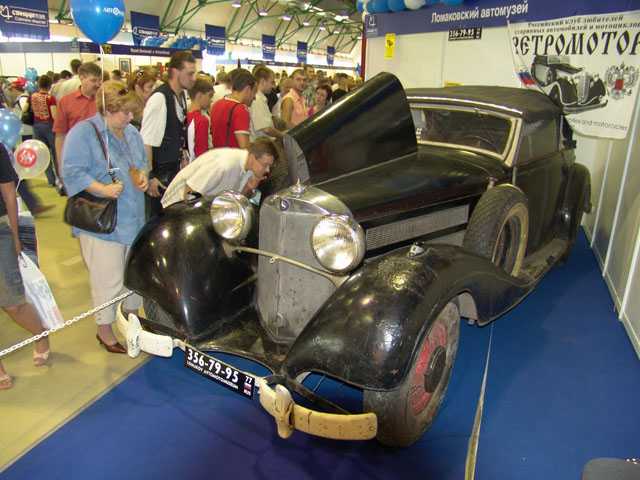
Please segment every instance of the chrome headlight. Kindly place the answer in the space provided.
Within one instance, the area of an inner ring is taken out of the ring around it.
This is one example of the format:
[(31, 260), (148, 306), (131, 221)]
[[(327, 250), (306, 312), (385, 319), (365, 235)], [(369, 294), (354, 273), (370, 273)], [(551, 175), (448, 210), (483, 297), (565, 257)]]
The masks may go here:
[(336, 273), (345, 273), (353, 269), (362, 261), (365, 251), (365, 242), (363, 228), (357, 223), (347, 216), (330, 215), (320, 220), (313, 229), (311, 237), (311, 245), (315, 256), (319, 263), (325, 268)]
[(213, 199), (210, 209), (210, 213), (214, 229), (218, 235), (228, 240), (239, 241), (244, 240), (249, 233), (253, 223), (253, 217), (254, 211), (252, 206), (246, 197), (236, 192), (225, 192)]

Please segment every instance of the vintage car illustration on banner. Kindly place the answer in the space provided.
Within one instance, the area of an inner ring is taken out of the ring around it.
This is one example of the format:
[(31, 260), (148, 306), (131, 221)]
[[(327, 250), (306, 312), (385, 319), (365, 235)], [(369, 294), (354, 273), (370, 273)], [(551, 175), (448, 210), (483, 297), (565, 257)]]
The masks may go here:
[(531, 72), (538, 85), (561, 107), (565, 114), (578, 113), (607, 106), (607, 90), (603, 81), (597, 74), (593, 75), (583, 69), (571, 65), (569, 56), (556, 56), (536, 55), (531, 68)]
[[(185, 365), (246, 397), (252, 397), (256, 385), (261, 405), (275, 418), (280, 436), (287, 438), (295, 430), (333, 439), (377, 439), (385, 445), (407, 446), (418, 440), (433, 421), (444, 396), (457, 353), (461, 317), (482, 327), (512, 308), (530, 292), (550, 268), (567, 257), (576, 238), (583, 213), (590, 211), (590, 177), (587, 169), (575, 161), (573, 136), (558, 106), (539, 91), (499, 87), (461, 87), (405, 90), (395, 76), (384, 72), (292, 130), (283, 141), (286, 154), (258, 210), (240, 194), (231, 192), (174, 205), (146, 224), (131, 249), (125, 276), (125, 285), (145, 298), (146, 318), (118, 313), (118, 326), (126, 336), (130, 356), (141, 350), (170, 357), (175, 346), (185, 349)], [(351, 412), (306, 388), (301, 380), (312, 371), (363, 390), (363, 411)], [(271, 369), (272, 375), (259, 378), (214, 358), (217, 351), (249, 358)], [(313, 403), (313, 410), (294, 400), (298, 395)]]

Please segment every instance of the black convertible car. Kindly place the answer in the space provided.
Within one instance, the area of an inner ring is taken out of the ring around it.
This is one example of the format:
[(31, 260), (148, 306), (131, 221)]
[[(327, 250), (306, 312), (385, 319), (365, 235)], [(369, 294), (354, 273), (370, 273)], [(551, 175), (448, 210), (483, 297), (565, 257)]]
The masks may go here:
[[(590, 182), (587, 168), (575, 163), (574, 142), (559, 107), (543, 94), (529, 90), (497, 87), (469, 87), (405, 90), (394, 76), (385, 72), (289, 132), (284, 142), (285, 154), (258, 211), (236, 191), (175, 205), (145, 225), (131, 249), (124, 283), (145, 298), (146, 319), (118, 314), (118, 325), (126, 337), (130, 355), (143, 351), (170, 357), (175, 346), (185, 349), (185, 365), (246, 397), (252, 397), (256, 386), (262, 406), (276, 419), (279, 434), (286, 439), (295, 429), (334, 439), (378, 439), (386, 445), (406, 446), (416, 441), (431, 424), (445, 393), (457, 351), (460, 317), (483, 326), (521, 302), (552, 266), (567, 256), (575, 240), (583, 212), (590, 211)], [(363, 389), (363, 411), (351, 413), (305, 388), (301, 380), (312, 371)], [(202, 352), (226, 352), (252, 359), (268, 367), (274, 374), (257, 378)], [(311, 410), (293, 401), (293, 391), (316, 405)]]

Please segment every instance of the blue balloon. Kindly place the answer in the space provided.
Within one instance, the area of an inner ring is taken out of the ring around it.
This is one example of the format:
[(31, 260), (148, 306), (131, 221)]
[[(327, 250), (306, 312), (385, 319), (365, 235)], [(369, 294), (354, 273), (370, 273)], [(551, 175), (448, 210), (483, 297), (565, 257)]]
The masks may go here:
[(0, 142), (10, 149), (13, 149), (20, 139), (20, 134), (22, 126), (21, 120), (16, 116), (12, 110), (4, 108), (0, 110)]
[(38, 77), (38, 73), (36, 69), (32, 67), (28, 67), (25, 72), (25, 77), (27, 81), (31, 81), (33, 82), (37, 81)]
[(31, 94), (36, 92), (38, 90), (37, 83), (33, 81), (30, 81), (26, 83), (26, 88), (27, 92)]
[(86, 36), (94, 42), (100, 44), (106, 43), (115, 37), (122, 27), (125, 19), (125, 6), (123, 0), (71, 0), (71, 12), (75, 23)]
[(372, 0), (376, 13), (384, 13), (389, 11), (389, 9), (388, 0)]
[(363, 0), (357, 0), (356, 5), (357, 11), (360, 13), (362, 13), (364, 9), (364, 5), (362, 1)]
[(388, 0), (388, 5), (390, 10), (394, 12), (398, 12), (406, 10), (404, 0)]

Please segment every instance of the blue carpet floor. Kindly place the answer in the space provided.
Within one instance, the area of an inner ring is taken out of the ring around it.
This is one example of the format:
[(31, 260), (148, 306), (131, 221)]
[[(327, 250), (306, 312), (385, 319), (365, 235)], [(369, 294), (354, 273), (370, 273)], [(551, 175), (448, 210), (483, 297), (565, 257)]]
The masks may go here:
[(638, 458), (640, 450), (640, 364), (622, 324), (617, 318), (612, 301), (592, 252), (582, 235), (567, 264), (552, 270), (531, 295), (507, 316), (495, 322), (485, 409), (478, 458), (479, 478), (556, 479), (578, 479), (584, 465), (594, 457)]
[[(242, 398), (183, 368), (183, 354), (177, 350), (172, 359), (153, 359), (77, 417), (46, 439), (2, 474), (3, 479), (30, 479), (44, 476), (53, 479), (152, 478), (329, 478), (333, 479), (386, 478), (461, 479), (492, 326), (479, 328), (462, 325), (458, 356), (445, 402), (431, 430), (416, 445), (404, 450), (385, 449), (374, 442), (332, 442), (296, 433), (287, 441), (278, 438), (272, 419), (254, 402)], [(581, 239), (567, 265), (554, 269), (535, 291), (519, 307), (493, 324), (492, 350), (477, 467), (477, 479), (578, 479), (584, 463), (595, 456), (637, 457), (640, 443), (640, 371), (637, 358), (612, 308), (611, 300), (585, 239)], [(320, 392), (353, 404), (361, 400), (357, 391), (325, 380)], [(249, 362), (234, 360), (240, 368), (249, 368)]]

